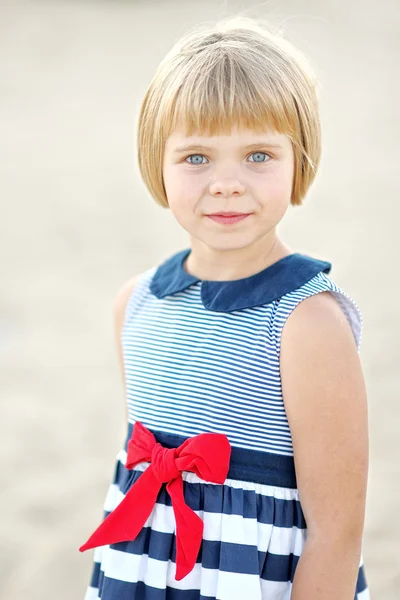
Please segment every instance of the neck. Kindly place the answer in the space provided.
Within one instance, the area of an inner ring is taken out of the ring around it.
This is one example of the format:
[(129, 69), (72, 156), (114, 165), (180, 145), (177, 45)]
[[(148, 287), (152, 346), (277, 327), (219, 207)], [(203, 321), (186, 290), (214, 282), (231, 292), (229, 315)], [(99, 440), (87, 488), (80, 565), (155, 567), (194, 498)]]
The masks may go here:
[(276, 237), (268, 244), (263, 239), (263, 244), (258, 244), (257, 247), (251, 247), (243, 249), (227, 250), (216, 250), (202, 244), (195, 243), (191, 245), (191, 251), (184, 263), (184, 269), (190, 274), (203, 280), (225, 281), (245, 278), (261, 271), (282, 258), (294, 252)]

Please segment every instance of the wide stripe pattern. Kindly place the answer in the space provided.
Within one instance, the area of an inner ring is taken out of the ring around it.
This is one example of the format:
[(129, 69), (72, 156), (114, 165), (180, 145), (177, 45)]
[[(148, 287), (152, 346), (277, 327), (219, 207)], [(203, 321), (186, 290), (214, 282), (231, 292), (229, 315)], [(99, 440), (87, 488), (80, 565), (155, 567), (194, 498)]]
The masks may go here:
[[(84, 600), (130, 600), (134, 599), (159, 600), (192, 598), (196, 600), (236, 600), (248, 594), (253, 600), (289, 600), (295, 571), (307, 537), (307, 528), (297, 489), (229, 479), (222, 485), (205, 482), (193, 473), (183, 471), (185, 501), (204, 521), (204, 531), (202, 545), (194, 569), (181, 581), (175, 581), (176, 555), (176, 530), (171, 500), (163, 484), (153, 510), (136, 540), (95, 548), (92, 577)], [(126, 449), (118, 452), (113, 481), (108, 490), (104, 505), (104, 518), (121, 502), (130, 488), (150, 464), (141, 462), (133, 471), (126, 468)], [(369, 600), (362, 555), (360, 561), (355, 600)], [(258, 476), (255, 470), (255, 480), (265, 477), (260, 467)], [(253, 452), (255, 464), (260, 464), (257, 455), (261, 452)]]
[(189, 437), (204, 432), (224, 432), (231, 444), (240, 447), (293, 456), (291, 435), (283, 401), (279, 362), (281, 333), (286, 319), (299, 302), (313, 294), (329, 291), (335, 295), (351, 325), (357, 347), (361, 342), (362, 316), (355, 302), (346, 294), (324, 273), (320, 273), (298, 289), (268, 304), (229, 312), (213, 312), (205, 309), (200, 298), (201, 282), (195, 283), (179, 293), (160, 299), (150, 293), (149, 284), (155, 270), (153, 267), (142, 275), (128, 303), (122, 337), (129, 418), (130, 422), (141, 421), (148, 429), (162, 430)]

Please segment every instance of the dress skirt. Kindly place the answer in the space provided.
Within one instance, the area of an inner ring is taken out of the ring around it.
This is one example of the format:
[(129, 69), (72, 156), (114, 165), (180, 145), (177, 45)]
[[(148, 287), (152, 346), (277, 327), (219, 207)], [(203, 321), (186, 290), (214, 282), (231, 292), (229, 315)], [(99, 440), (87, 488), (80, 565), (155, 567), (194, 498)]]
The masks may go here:
[[(185, 503), (203, 520), (204, 527), (201, 545), (195, 566), (182, 580), (176, 580), (176, 524), (170, 496), (163, 483), (151, 513), (137, 537), (132, 541), (120, 542), (95, 548), (93, 569), (84, 600), (244, 600), (289, 600), (296, 567), (307, 537), (307, 528), (297, 489), (293, 457), (232, 447), (228, 477), (223, 485), (204, 481), (197, 474), (187, 471), (182, 472)], [(104, 519), (114, 510), (150, 463), (139, 463), (132, 469), (126, 468), (127, 445), (132, 433), (132, 424), (129, 424), (125, 447), (118, 452), (113, 481), (109, 488), (104, 505)], [(371, 600), (361, 555), (354, 600)], [(177, 448), (186, 438), (174, 434), (152, 431), (157, 441), (167, 448)]]

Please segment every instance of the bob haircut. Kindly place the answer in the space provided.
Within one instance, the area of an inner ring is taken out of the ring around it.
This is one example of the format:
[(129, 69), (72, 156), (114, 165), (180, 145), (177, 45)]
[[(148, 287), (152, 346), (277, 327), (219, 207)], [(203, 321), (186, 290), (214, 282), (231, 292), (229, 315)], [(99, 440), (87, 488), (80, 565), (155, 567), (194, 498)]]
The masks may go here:
[(257, 133), (266, 133), (268, 129), (287, 135), (291, 140), (294, 153), (294, 172), (290, 203), (300, 205), (315, 177), (321, 154), (321, 133), (315, 75), (305, 57), (285, 39), (272, 33), (251, 18), (239, 16), (222, 20), (204, 30), (192, 29), (177, 42), (160, 63), (146, 91), (140, 108), (137, 137), (138, 165), (144, 182), (156, 202), (167, 209), (168, 203), (162, 173), (165, 143), (169, 135), (182, 123), (188, 136), (195, 134), (211, 135), (226, 135), (236, 126), (250, 129)]

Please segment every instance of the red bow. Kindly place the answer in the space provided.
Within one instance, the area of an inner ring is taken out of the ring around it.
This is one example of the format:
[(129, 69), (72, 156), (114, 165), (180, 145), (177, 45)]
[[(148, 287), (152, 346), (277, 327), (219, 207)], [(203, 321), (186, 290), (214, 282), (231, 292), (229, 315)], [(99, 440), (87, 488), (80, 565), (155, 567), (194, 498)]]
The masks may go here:
[(182, 580), (194, 567), (201, 544), (204, 524), (200, 517), (185, 503), (183, 489), (182, 471), (191, 471), (203, 479), (214, 483), (223, 484), (228, 474), (231, 448), (228, 438), (223, 434), (203, 433), (188, 439), (177, 448), (168, 449), (157, 443), (153, 434), (141, 422), (136, 422), (128, 446), (126, 468), (131, 468), (143, 461), (152, 463), (140, 476), (117, 507), (108, 515), (87, 541), (78, 549), (82, 552), (94, 547), (134, 540), (139, 533), (150, 514), (157, 499), (162, 483), (167, 483), (166, 488), (171, 497), (176, 524), (177, 549), (176, 554), (176, 580)]

